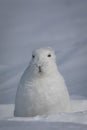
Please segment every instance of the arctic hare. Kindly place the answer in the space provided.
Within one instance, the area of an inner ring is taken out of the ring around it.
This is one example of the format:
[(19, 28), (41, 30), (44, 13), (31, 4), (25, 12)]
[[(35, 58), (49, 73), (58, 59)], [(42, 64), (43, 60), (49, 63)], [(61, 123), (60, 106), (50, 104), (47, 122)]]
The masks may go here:
[(69, 112), (71, 108), (69, 96), (65, 83), (63, 78), (59, 72), (56, 63), (56, 57), (54, 51), (50, 48), (41, 48), (35, 50), (32, 55), (32, 58), (29, 65), (22, 76), (20, 81), (16, 96), (15, 107), (14, 116), (23, 117), (28, 117), (32, 116), (41, 115), (55, 114), (61, 112)]

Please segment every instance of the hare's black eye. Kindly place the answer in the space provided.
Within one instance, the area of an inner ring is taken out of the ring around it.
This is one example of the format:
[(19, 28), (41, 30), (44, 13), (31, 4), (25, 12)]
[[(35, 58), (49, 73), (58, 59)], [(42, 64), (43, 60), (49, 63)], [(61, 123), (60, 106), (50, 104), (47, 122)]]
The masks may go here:
[(32, 55), (33, 60), (35, 57), (35, 55)]
[(51, 57), (51, 54), (48, 54), (48, 57)]

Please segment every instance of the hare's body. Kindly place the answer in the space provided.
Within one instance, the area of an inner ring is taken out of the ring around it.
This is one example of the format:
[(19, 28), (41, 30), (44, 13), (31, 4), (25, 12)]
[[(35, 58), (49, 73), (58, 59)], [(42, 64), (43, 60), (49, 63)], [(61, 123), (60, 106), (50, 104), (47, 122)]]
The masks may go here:
[(55, 55), (48, 49), (39, 49), (38, 51), (36, 50), (34, 55), (37, 56), (35, 61), (35, 57), (33, 55), (33, 61), (31, 61), (30, 65), (25, 71), (20, 81), (20, 82), (17, 93), (16, 98), (15, 106), (15, 110), (14, 115), (17, 116), (32, 116), (50, 114), (55, 114), (61, 112), (69, 112), (71, 108), (70, 101), (67, 89), (64, 81), (58, 70), (56, 65), (55, 58), (51, 56), (52, 57), (48, 56), (48, 61), (47, 58), (44, 58), (46, 52), (46, 56), (52, 54), (50, 55)]

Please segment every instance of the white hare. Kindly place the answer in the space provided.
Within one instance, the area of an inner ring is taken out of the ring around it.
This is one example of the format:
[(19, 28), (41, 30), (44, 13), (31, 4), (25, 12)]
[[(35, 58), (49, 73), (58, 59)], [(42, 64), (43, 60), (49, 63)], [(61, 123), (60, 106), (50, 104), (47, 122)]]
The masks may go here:
[(32, 58), (29, 65), (22, 76), (20, 81), (16, 96), (15, 107), (14, 116), (23, 117), (28, 117), (32, 116), (41, 115), (56, 114), (60, 112), (70, 112), (71, 108), (69, 95), (63, 78), (59, 72), (56, 63), (56, 57), (54, 51), (50, 48), (41, 48), (35, 50), (32, 55)]

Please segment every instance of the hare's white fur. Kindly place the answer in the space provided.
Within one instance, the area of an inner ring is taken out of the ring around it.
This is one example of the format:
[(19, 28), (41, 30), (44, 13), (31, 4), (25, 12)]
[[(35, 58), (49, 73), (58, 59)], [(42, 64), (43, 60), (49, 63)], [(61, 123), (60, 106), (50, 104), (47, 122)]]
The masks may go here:
[[(20, 81), (16, 96), (15, 107), (14, 115), (16, 116), (23, 117), (33, 116), (40, 115), (55, 114), (61, 112), (69, 112), (71, 108), (69, 96), (65, 83), (63, 78), (59, 72), (56, 63), (56, 59), (54, 51), (50, 48), (42, 48), (35, 50), (32, 55), (33, 55), (29, 65), (22, 76)], [(42, 71), (39, 71), (39, 67), (40, 65), (40, 70)]]

